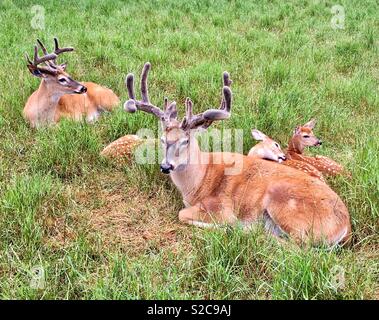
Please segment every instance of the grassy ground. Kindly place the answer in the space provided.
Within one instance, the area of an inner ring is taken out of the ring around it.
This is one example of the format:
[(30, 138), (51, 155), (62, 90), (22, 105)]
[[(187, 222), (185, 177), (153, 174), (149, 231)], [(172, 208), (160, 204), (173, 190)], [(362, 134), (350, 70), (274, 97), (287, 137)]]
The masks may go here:
[[(42, 1), (45, 11), (45, 30), (34, 30), (31, 26), (33, 1), (2, 0), (0, 4), (1, 33), (0, 38), (2, 57), (0, 63), (0, 298), (43, 299), (173, 298), (332, 299), (379, 298), (379, 154), (379, 102), (378, 91), (379, 69), (378, 48), (379, 6), (377, 1), (339, 1), (346, 11), (345, 29), (335, 31), (331, 26), (333, 1), (203, 1), (194, 0), (178, 1)], [(236, 229), (203, 231), (179, 224), (177, 214), (182, 206), (180, 196), (167, 177), (159, 173), (158, 165), (137, 166), (133, 164), (120, 168), (99, 158), (99, 152), (106, 144), (127, 133), (133, 133), (142, 127), (158, 128), (156, 119), (144, 114), (129, 115), (119, 109), (93, 125), (64, 121), (54, 128), (33, 130), (24, 121), (21, 114), (26, 98), (38, 87), (38, 80), (30, 75), (23, 59), (24, 51), (31, 53), (37, 36), (49, 44), (54, 36), (58, 36), (62, 44), (75, 46), (75, 54), (67, 54), (68, 70), (76, 80), (94, 81), (112, 88), (125, 101), (124, 77), (129, 72), (139, 73), (144, 62), (151, 61), (153, 69), (150, 88), (152, 101), (160, 103), (165, 95), (182, 103), (187, 95), (192, 97), (197, 111), (219, 102), (221, 72), (228, 69), (233, 80), (234, 103), (232, 119), (215, 127), (244, 128), (244, 152), (251, 146), (250, 129), (255, 126), (285, 145), (294, 127), (314, 117), (318, 120), (316, 132), (325, 142), (318, 152), (343, 163), (353, 174), (353, 180), (333, 179), (328, 181), (347, 203), (352, 219), (354, 238), (352, 247), (330, 251), (323, 249), (301, 249), (290, 244), (280, 245), (258, 228), (247, 235)], [(45, 287), (37, 290), (30, 286), (33, 266), (44, 267)]]

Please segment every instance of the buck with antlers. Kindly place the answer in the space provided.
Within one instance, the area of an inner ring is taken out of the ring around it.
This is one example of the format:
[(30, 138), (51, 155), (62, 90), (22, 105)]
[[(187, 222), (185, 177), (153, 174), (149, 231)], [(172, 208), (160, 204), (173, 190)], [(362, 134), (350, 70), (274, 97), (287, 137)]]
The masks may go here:
[(331, 159), (327, 157), (318, 155), (314, 156), (306, 156), (303, 154), (305, 147), (310, 146), (320, 146), (323, 142), (315, 136), (313, 132), (316, 123), (315, 118), (311, 120), (302, 126), (297, 126), (294, 131), (293, 135), (289, 141), (288, 148), (286, 154), (287, 159), (298, 161), (309, 164), (315, 168), (320, 172), (328, 176), (332, 176), (343, 175), (350, 176), (350, 173), (346, 171), (344, 167)]
[[(89, 121), (93, 121), (97, 119), (103, 110), (110, 110), (119, 104), (119, 98), (109, 89), (91, 82), (80, 83), (71, 78), (66, 71), (66, 64), (57, 64), (56, 60), (59, 55), (65, 52), (70, 52), (74, 50), (73, 48), (59, 48), (58, 40), (54, 37), (55, 48), (53, 53), (48, 53), (41, 41), (37, 40), (38, 44), (34, 48), (34, 57), (32, 61), (26, 54), (29, 72), (34, 76), (42, 79), (39, 88), (29, 98), (26, 103), (23, 113), (26, 120), (34, 127), (58, 122), (61, 118), (66, 117), (72, 118), (76, 120), (80, 120), (84, 117)], [(39, 50), (38, 45), (43, 52), (43, 56), (39, 57), (38, 52)]]
[[(349, 212), (339, 196), (324, 183), (297, 170), (276, 163), (229, 152), (217, 153), (202, 152), (192, 132), (200, 128), (207, 128), (215, 121), (227, 119), (230, 117), (232, 98), (229, 75), (225, 72), (223, 76), (223, 98), (219, 109), (210, 109), (194, 116), (192, 110), (193, 106), (190, 99), (186, 98), (186, 114), (182, 121), (178, 120), (175, 102), (170, 103), (165, 99), (164, 110), (152, 104), (149, 99), (147, 81), (150, 64), (146, 63), (141, 74), (141, 90), (142, 100), (136, 100), (133, 86), (134, 76), (129, 74), (126, 80), (129, 98), (123, 107), (129, 112), (142, 111), (153, 114), (160, 120), (163, 127), (162, 143), (164, 151), (164, 158), (160, 166), (162, 172), (170, 175), (173, 182), (181, 193), (186, 207), (179, 212), (179, 221), (202, 227), (209, 227), (219, 224), (235, 224), (239, 222), (247, 226), (261, 219), (269, 231), (278, 236), (290, 236), (300, 243), (311, 241), (314, 244), (326, 243), (330, 245), (347, 241), (351, 232)], [(229, 173), (228, 168), (237, 166), (241, 169)]]
[(256, 157), (277, 162), (304, 172), (307, 174), (316, 178), (323, 182), (326, 182), (321, 172), (311, 165), (305, 162), (296, 160), (288, 160), (285, 155), (278, 143), (267, 136), (257, 129), (252, 129), (252, 135), (254, 139), (260, 142), (250, 149), (248, 156), (251, 157)]

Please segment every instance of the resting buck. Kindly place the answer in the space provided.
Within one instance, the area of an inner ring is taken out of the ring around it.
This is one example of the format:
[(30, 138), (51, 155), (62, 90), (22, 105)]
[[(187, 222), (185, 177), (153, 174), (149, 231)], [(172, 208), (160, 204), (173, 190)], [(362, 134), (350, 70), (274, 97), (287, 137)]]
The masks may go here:
[(255, 140), (260, 141), (260, 142), (251, 148), (248, 154), (249, 157), (256, 157), (268, 160), (275, 161), (282, 164), (302, 171), (311, 176), (315, 177), (321, 181), (326, 182), (321, 172), (316, 169), (315, 167), (308, 163), (302, 161), (294, 160), (288, 160), (286, 157), (279, 144), (258, 130), (253, 128), (252, 133)]
[(210, 227), (220, 224), (234, 225), (238, 223), (248, 226), (259, 220), (264, 220), (266, 229), (277, 236), (290, 236), (300, 243), (309, 242), (316, 244), (324, 243), (331, 245), (347, 241), (351, 233), (350, 218), (347, 208), (337, 194), (324, 183), (297, 170), (277, 163), (233, 153), (209, 153), (201, 151), (192, 132), (200, 128), (206, 129), (215, 121), (229, 119), (232, 102), (231, 82), (228, 73), (223, 73), (223, 98), (219, 109), (210, 109), (194, 116), (192, 101), (186, 98), (186, 114), (182, 121), (178, 120), (177, 111), (175, 102), (164, 104), (164, 110), (152, 104), (149, 99), (147, 81), (150, 64), (146, 63), (141, 74), (141, 90), (142, 100), (137, 100), (134, 91), (134, 74), (127, 75), (126, 82), (129, 99), (124, 105), (125, 110), (129, 112), (143, 111), (155, 115), (161, 122), (163, 129), (162, 141), (164, 158), (160, 166), (162, 172), (170, 175), (173, 182), (181, 193), (186, 207), (179, 212), (179, 218), (182, 222), (202, 227)]
[(32, 61), (27, 55), (28, 68), (32, 75), (42, 79), (39, 87), (27, 100), (23, 113), (26, 120), (30, 123), (32, 127), (56, 123), (62, 118), (66, 117), (81, 121), (84, 116), (89, 121), (93, 121), (97, 119), (103, 110), (110, 110), (119, 104), (119, 98), (109, 89), (91, 82), (80, 83), (71, 78), (66, 71), (66, 64), (57, 64), (56, 59), (61, 53), (73, 51), (73, 48), (59, 48), (58, 44), (58, 40), (54, 38), (55, 47), (54, 52), (49, 54), (40, 40), (36, 40), (44, 55), (41, 57), (38, 56), (38, 46), (34, 46), (34, 57)]

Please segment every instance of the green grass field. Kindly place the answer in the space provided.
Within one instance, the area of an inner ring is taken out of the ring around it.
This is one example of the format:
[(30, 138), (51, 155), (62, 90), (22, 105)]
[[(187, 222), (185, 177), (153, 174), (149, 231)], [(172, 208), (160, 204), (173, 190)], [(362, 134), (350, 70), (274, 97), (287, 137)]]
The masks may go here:
[[(378, 94), (379, 68), (378, 50), (379, 22), (379, 5), (377, 1), (279, 1), (209, 1), (205, 0), (159, 1), (40, 1), (45, 11), (45, 26), (42, 31), (31, 28), (34, 14), (31, 8), (37, 1), (1, 0), (0, 4), (1, 42), (0, 77), (0, 298), (7, 299), (276, 299), (379, 299), (379, 98)], [(222, 71), (229, 71), (233, 80), (234, 103), (231, 120), (215, 124), (215, 128), (242, 128), (244, 132), (244, 152), (253, 144), (249, 129), (256, 127), (274, 138), (285, 146), (295, 126), (316, 117), (318, 122), (315, 132), (325, 142), (321, 148), (309, 151), (329, 156), (343, 164), (353, 173), (353, 179), (336, 178), (327, 180), (347, 204), (352, 218), (353, 242), (349, 247), (330, 250), (319, 248), (300, 248), (291, 244), (280, 244), (258, 227), (248, 234), (236, 229), (202, 230), (180, 224), (177, 215), (182, 206), (181, 197), (168, 178), (160, 173), (158, 164), (139, 166), (132, 163), (122, 168), (100, 158), (99, 153), (105, 145), (123, 135), (136, 132), (140, 128), (158, 128), (157, 119), (144, 113), (126, 114), (121, 106), (94, 124), (65, 121), (54, 127), (39, 130), (31, 129), (21, 115), (28, 96), (38, 87), (39, 80), (29, 75), (23, 55), (32, 53), (36, 38), (40, 38), (51, 47), (55, 35), (62, 45), (75, 47), (77, 51), (64, 57), (68, 62), (68, 72), (78, 81), (93, 81), (111, 88), (125, 101), (127, 97), (124, 81), (127, 72), (139, 74), (144, 63), (151, 61), (150, 92), (152, 102), (162, 104), (164, 95), (180, 103), (182, 115), (186, 96), (192, 97), (197, 112), (219, 103)], [(333, 29), (331, 7), (336, 4), (343, 5), (346, 14), (343, 29)], [(31, 287), (32, 271), (35, 266), (44, 268), (44, 288)]]

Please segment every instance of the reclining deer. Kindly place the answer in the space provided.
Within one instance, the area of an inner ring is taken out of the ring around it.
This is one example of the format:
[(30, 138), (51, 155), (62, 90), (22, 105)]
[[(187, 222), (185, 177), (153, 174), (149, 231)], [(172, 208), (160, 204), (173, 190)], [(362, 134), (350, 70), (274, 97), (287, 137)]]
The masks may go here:
[(287, 159), (298, 161), (308, 164), (316, 168), (320, 172), (328, 176), (332, 176), (343, 175), (350, 177), (352, 175), (344, 167), (333, 160), (327, 157), (318, 155), (314, 156), (307, 156), (303, 154), (305, 147), (312, 146), (320, 146), (323, 142), (315, 136), (313, 132), (316, 122), (314, 118), (302, 126), (297, 126), (294, 131), (292, 136), (289, 142), (288, 147), (286, 154)]
[[(160, 166), (162, 172), (170, 175), (173, 182), (181, 193), (186, 207), (179, 212), (179, 220), (185, 223), (202, 227), (210, 227), (220, 224), (234, 225), (240, 222), (247, 226), (259, 220), (263, 220), (267, 230), (277, 236), (289, 236), (299, 243), (327, 244), (332, 245), (345, 242), (350, 238), (351, 230), (349, 212), (339, 196), (324, 183), (297, 170), (272, 162), (233, 153), (209, 153), (201, 151), (192, 132), (200, 128), (206, 129), (215, 121), (227, 119), (230, 117), (232, 98), (229, 75), (225, 72), (223, 76), (223, 98), (219, 109), (210, 109), (194, 116), (192, 101), (186, 98), (186, 114), (182, 121), (178, 120), (175, 102), (164, 104), (164, 110), (152, 104), (149, 99), (147, 81), (150, 64), (146, 63), (141, 74), (141, 90), (142, 100), (137, 100), (134, 91), (134, 74), (129, 74), (126, 79), (129, 99), (124, 105), (125, 110), (129, 112), (143, 111), (155, 115), (161, 122), (163, 129), (162, 143), (164, 151), (164, 158)], [(229, 168), (234, 166), (240, 164), (240, 174), (227, 174)]]
[(279, 144), (256, 129), (251, 130), (253, 137), (260, 142), (250, 149), (248, 156), (252, 156), (275, 161), (280, 162), (285, 165), (298, 169), (325, 182), (323, 174), (327, 176), (332, 176), (343, 175), (351, 177), (351, 174), (344, 167), (328, 157), (317, 155), (312, 157), (303, 155), (304, 147), (311, 146), (318, 146), (322, 144), (321, 140), (316, 137), (312, 131), (315, 125), (315, 121), (314, 119), (301, 126), (297, 126), (289, 142), (289, 146), (285, 155), (282, 151)]
[(41, 57), (38, 56), (38, 46), (34, 46), (34, 57), (33, 62), (27, 55), (28, 68), (32, 75), (42, 79), (39, 87), (27, 100), (23, 113), (25, 119), (29, 122), (32, 127), (56, 123), (64, 117), (72, 118), (76, 120), (81, 120), (85, 116), (88, 121), (93, 121), (97, 119), (103, 110), (110, 110), (119, 104), (119, 98), (109, 89), (91, 82), (80, 83), (71, 78), (66, 71), (66, 64), (57, 64), (56, 60), (59, 55), (65, 52), (69, 52), (75, 50), (72, 48), (59, 48), (58, 39), (54, 38), (55, 47), (54, 52), (49, 54), (40, 40), (36, 40), (44, 55)]
[(248, 154), (248, 157), (257, 157), (261, 159), (271, 160), (296, 169), (305, 172), (305, 173), (318, 179), (323, 182), (326, 182), (321, 172), (314, 167), (310, 164), (302, 161), (288, 159), (278, 143), (257, 129), (252, 129), (252, 135), (254, 139), (260, 142), (251, 148)]

